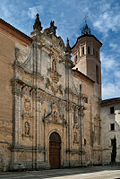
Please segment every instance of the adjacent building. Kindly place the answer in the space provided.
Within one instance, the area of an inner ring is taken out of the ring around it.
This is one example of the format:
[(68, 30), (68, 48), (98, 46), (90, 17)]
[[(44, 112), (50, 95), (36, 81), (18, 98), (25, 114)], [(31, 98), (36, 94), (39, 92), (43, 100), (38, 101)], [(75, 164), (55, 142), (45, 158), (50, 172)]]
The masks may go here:
[(112, 99), (107, 99), (102, 101), (101, 103), (102, 121), (102, 140), (103, 154), (102, 161), (103, 159), (103, 164), (108, 164), (116, 162), (116, 163), (120, 163), (120, 98), (110, 98)]
[[(102, 163), (101, 118), (101, 107), (99, 103), (101, 99), (101, 72), (100, 51), (101, 43), (93, 34), (92, 36), (86, 23), (82, 31), (82, 35), (78, 38), (74, 46), (71, 49), (68, 38), (65, 46), (64, 42), (61, 37), (56, 35), (56, 31), (57, 27), (54, 25), (54, 21), (50, 21), (50, 26), (43, 30), (41, 24), (38, 13), (35, 22), (33, 26), (33, 30), (30, 37), (15, 28), (0, 18), (0, 170), (17, 169), (29, 169), (52, 168), (72, 167)], [(73, 56), (73, 62), (71, 59), (71, 51)]]

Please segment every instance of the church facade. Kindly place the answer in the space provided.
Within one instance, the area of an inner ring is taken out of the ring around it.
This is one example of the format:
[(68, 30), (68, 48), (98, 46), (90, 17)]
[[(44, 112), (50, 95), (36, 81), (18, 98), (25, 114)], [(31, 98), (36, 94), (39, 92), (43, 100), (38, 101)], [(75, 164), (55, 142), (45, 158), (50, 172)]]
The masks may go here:
[[(57, 27), (54, 25), (54, 21), (51, 21), (49, 28), (43, 29), (42, 28), (38, 13), (31, 33), (31, 37), (29, 37), (0, 18), (0, 83), (0, 140), (0, 170), (17, 169), (29, 169), (52, 168), (61, 168), (68, 167), (85, 166), (93, 164), (102, 164), (101, 131), (101, 111), (99, 103), (101, 99), (101, 74), (100, 51), (101, 43), (95, 36), (90, 34), (87, 24), (85, 25), (83, 33), (77, 40), (74, 46), (71, 49), (68, 38), (65, 46), (64, 42), (61, 37), (56, 35), (56, 31)], [(71, 59), (71, 52), (73, 56), (73, 62)]]

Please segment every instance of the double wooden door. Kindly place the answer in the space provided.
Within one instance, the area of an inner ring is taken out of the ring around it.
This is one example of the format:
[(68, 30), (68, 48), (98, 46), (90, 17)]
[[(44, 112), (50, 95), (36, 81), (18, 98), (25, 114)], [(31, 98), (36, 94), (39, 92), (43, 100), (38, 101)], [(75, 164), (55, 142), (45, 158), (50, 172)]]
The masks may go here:
[(55, 136), (51, 136), (49, 142), (49, 155), (50, 167), (53, 168), (60, 168), (61, 160), (61, 154), (60, 156), (61, 150), (61, 144), (60, 135), (59, 137), (55, 135), (59, 135), (58, 134), (54, 132), (53, 135)]

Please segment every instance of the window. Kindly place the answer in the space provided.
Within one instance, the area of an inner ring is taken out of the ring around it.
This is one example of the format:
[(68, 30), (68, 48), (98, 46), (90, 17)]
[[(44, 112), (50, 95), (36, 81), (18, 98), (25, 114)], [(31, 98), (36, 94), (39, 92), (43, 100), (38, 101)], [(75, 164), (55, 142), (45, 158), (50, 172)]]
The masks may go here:
[(99, 72), (98, 65), (96, 65), (96, 81), (99, 85)]
[(93, 47), (93, 55), (95, 55), (95, 49)]
[(90, 54), (90, 47), (88, 45), (88, 54)]
[(85, 138), (84, 141), (84, 146), (86, 146), (87, 142)]
[(110, 114), (114, 114), (114, 107), (110, 107)]
[(110, 127), (111, 131), (115, 130), (115, 127), (113, 122), (111, 125), (110, 123)]
[(84, 47), (82, 47), (82, 55), (84, 55)]

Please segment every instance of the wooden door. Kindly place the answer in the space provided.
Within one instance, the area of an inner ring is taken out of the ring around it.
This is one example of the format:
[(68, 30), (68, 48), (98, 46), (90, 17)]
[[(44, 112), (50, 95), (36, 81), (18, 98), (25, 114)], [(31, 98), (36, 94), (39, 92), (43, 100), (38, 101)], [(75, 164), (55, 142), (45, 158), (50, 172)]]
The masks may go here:
[(50, 167), (53, 168), (60, 168), (61, 158), (60, 157), (61, 147), (61, 143), (60, 136), (56, 133), (55, 132), (51, 134), (49, 142), (49, 155)]

